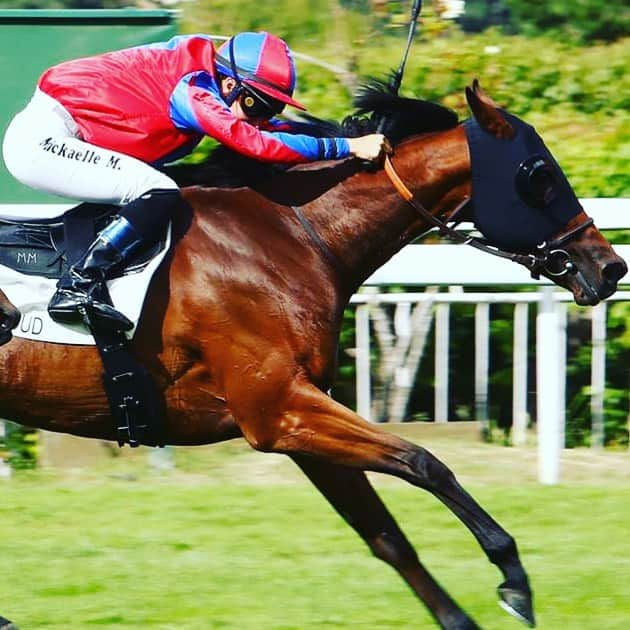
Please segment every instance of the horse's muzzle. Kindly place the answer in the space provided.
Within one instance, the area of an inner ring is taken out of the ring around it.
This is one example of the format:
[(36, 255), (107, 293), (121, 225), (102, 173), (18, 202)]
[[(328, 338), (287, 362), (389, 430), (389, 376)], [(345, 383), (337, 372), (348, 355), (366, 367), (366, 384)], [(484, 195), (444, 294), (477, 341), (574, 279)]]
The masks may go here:
[(621, 258), (619, 260), (605, 264), (602, 270), (602, 283), (597, 292), (599, 299), (603, 300), (611, 296), (617, 289), (618, 281), (625, 276), (628, 270), (627, 264)]

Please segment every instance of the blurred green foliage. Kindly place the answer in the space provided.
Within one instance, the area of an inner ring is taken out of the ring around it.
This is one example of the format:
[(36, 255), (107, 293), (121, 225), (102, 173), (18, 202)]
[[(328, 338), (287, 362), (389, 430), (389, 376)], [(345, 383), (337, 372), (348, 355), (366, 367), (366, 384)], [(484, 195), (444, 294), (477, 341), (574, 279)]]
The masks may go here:
[(38, 459), (38, 433), (36, 430), (18, 425), (12, 422), (5, 421), (4, 432), (4, 436), (0, 437), (0, 459), (3, 459), (9, 463), (13, 469), (31, 469), (36, 467)]
[(466, 31), (481, 31), (491, 26), (500, 26), (504, 33), (519, 33), (529, 36), (545, 34), (570, 40), (577, 43), (588, 43), (596, 41), (612, 42), (630, 35), (630, 7), (625, 0), (552, 0), (467, 0), (465, 4), (465, 14), (458, 20)]
[(505, 0), (505, 4), (510, 8), (511, 20), (516, 30), (525, 34), (538, 34), (542, 32), (549, 32), (581, 42), (604, 41), (613, 41), (630, 35), (630, 7), (627, 0), (549, 0)]
[[(626, 72), (630, 55), (630, 37), (611, 44), (597, 43), (587, 46), (578, 46), (568, 38), (552, 35), (532, 37), (506, 35), (496, 28), (478, 34), (464, 33), (455, 24), (437, 19), (429, 4), (423, 12), (416, 39), (408, 61), (402, 87), (402, 94), (438, 101), (456, 110), (462, 118), (468, 116), (463, 90), (476, 76), (496, 102), (535, 125), (562, 165), (579, 196), (630, 196), (630, 73)], [(298, 95), (314, 115), (339, 120), (352, 111), (352, 88), (368, 76), (385, 76), (389, 70), (397, 68), (403, 52), (407, 26), (403, 21), (395, 28), (383, 30), (374, 15), (363, 8), (352, 9), (355, 3), (339, 3), (328, 0), (283, 0), (258, 7), (256, 0), (243, 0), (237, 4), (222, 0), (214, 3), (197, 2), (185, 8), (181, 22), (183, 31), (228, 35), (241, 30), (267, 29), (284, 37), (296, 52), (310, 55), (337, 68), (337, 72), (298, 58)]]

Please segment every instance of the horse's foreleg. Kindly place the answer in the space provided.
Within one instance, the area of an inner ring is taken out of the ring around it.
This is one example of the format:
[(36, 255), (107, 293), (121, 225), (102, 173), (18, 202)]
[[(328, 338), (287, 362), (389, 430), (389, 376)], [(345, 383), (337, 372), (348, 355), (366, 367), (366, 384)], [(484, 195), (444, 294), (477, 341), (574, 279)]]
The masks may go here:
[[(505, 578), (498, 591), (506, 609), (526, 623), (534, 625), (531, 590), (528, 579), (520, 560), (514, 539), (490, 517), (460, 485), (450, 470), (427, 450), (398, 437), (384, 432), (333, 400), (310, 383), (301, 383), (291, 388), (284, 402), (283, 409), (275, 418), (256, 414), (256, 406), (247, 406), (248, 420), (242, 422), (241, 427), (246, 438), (255, 448), (295, 455), (312, 456), (331, 463), (394, 475), (429, 491), (449, 507), (471, 531), (492, 563), (498, 566)], [(254, 396), (252, 403), (257, 404)]]
[(375, 556), (392, 566), (405, 580), (414, 592), (424, 603), (441, 627), (447, 630), (473, 630), (478, 628), (474, 621), (466, 615), (436, 581), (420, 562), (415, 551), (361, 470), (334, 465), (311, 457), (292, 455), (293, 459), (336, 510), (357, 532), (365, 541)]

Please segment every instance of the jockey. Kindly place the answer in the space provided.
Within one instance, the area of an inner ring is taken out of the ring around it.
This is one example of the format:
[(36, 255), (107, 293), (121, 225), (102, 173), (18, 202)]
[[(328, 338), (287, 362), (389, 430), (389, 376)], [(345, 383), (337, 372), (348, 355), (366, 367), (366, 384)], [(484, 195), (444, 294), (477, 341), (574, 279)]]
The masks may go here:
[(60, 281), (47, 309), (52, 319), (64, 323), (81, 323), (87, 305), (98, 320), (112, 330), (130, 330), (134, 324), (98, 296), (111, 269), (125, 263), (140, 247), (158, 240), (180, 200), (178, 185), (159, 169), (162, 165), (189, 153), (206, 134), (238, 152), (262, 161), (289, 164), (354, 156), (371, 161), (379, 156), (386, 140), (380, 133), (356, 138), (318, 138), (292, 132), (291, 122), (274, 118), (288, 105), (305, 110), (293, 97), (296, 75), (291, 52), (284, 41), (269, 33), (243, 32), (231, 38), (216, 51), (210, 38), (204, 35), (177, 36), (167, 42), (126, 49), (55, 65), (42, 74), (31, 102), (10, 123), (3, 142), (3, 158), (8, 169), (20, 182), (42, 191), (83, 201), (121, 205), (120, 212)]

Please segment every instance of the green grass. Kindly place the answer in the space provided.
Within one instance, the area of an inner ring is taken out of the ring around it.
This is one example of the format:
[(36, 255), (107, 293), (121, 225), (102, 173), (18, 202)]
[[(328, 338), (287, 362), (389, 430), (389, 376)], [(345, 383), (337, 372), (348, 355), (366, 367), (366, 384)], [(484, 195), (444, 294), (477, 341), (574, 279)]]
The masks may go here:
[[(232, 468), (221, 468), (222, 456), (213, 462), (211, 449), (191, 457), (177, 472), (160, 475), (150, 472), (144, 458), (114, 462), (112, 467), (77, 473), (23, 473), (0, 484), (0, 554), (4, 567), (0, 575), (0, 613), (16, 621), (22, 630), (112, 628), (147, 628), (281, 630), (332, 628), (388, 629), (433, 628), (432, 620), (392, 570), (371, 557), (364, 545), (293, 468), (281, 462), (263, 474), (249, 463), (263, 460), (241, 456), (228, 446), (229, 460), (245, 464), (237, 483), (229, 480)], [(628, 522), (630, 518), (630, 488), (622, 483), (543, 487), (529, 481), (518, 485), (498, 472), (499, 482), (467, 484), (480, 503), (515, 536), (534, 588), (540, 629), (600, 630), (630, 627)], [(399, 482), (375, 479), (376, 484), (429, 569), (485, 630), (505, 630), (522, 627), (498, 608), (494, 590), (501, 579), (497, 570), (489, 564), (469, 533), (434, 497)], [(199, 473), (205, 457), (207, 476)]]

